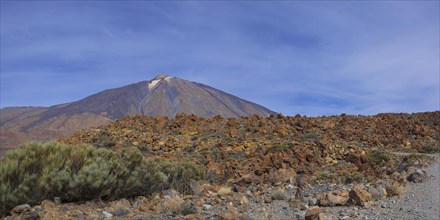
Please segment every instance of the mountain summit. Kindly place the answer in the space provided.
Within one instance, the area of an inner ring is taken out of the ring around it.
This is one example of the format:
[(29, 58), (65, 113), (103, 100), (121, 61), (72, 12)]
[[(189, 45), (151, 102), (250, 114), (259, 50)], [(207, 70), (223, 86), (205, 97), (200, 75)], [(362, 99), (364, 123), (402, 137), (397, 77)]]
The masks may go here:
[(62, 114), (79, 114), (90, 113), (106, 117), (113, 120), (121, 118), (128, 115), (143, 114), (149, 116), (162, 116), (173, 117), (178, 113), (194, 114), (200, 117), (211, 117), (218, 115), (225, 117), (237, 117), (256, 114), (266, 117), (275, 113), (266, 108), (251, 102), (247, 101), (200, 83), (192, 82), (175, 77), (171, 77), (165, 74), (160, 74), (149, 81), (145, 81), (118, 88), (106, 90), (83, 99), (66, 105), (51, 107), (47, 112), (43, 113), (43, 120)]
[(160, 74), (152, 80), (148, 82), (148, 91), (139, 103), (138, 113), (150, 116), (165, 116), (172, 117), (179, 113), (194, 114), (201, 117), (211, 117), (218, 115), (225, 117), (237, 117), (256, 114), (266, 117), (275, 112), (256, 104), (239, 98), (208, 86), (174, 77), (170, 77), (164, 74)]
[(238, 117), (256, 114), (265, 117), (276, 113), (264, 107), (229, 94), (200, 83), (193, 82), (164, 74), (160, 74), (148, 81), (144, 81), (113, 89), (109, 89), (87, 97), (78, 101), (44, 108), (40, 107), (30, 107), (24, 108), (18, 107), (0, 109), (0, 127), (2, 134), (0, 142), (2, 148), (14, 146), (32, 139), (43, 140), (69, 135), (78, 130), (105, 124), (123, 117), (138, 114), (143, 114), (149, 116), (162, 116), (173, 117), (179, 113), (192, 114), (202, 117), (212, 117), (218, 115), (225, 117)]
[(167, 78), (170, 78), (170, 76), (166, 75), (168, 74), (162, 73), (160, 74), (159, 74), (151, 80), (153, 81), (154, 80), (159, 80)]

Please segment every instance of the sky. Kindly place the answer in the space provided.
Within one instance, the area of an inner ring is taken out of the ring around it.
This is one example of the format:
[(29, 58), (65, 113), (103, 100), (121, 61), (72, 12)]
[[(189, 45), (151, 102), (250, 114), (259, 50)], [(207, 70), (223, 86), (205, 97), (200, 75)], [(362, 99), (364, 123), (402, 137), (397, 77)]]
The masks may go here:
[(148, 80), (161, 73), (205, 84), (287, 115), (301, 114), (311, 116), (350, 114), (369, 115), (386, 112), (414, 112), (435, 111), (440, 109), (440, 6), (438, 1), (215, 1), (7, 1), (1, 1), (0, 20), (0, 107), (21, 106), (47, 106), (75, 101), (106, 89), (118, 87), (141, 81)]

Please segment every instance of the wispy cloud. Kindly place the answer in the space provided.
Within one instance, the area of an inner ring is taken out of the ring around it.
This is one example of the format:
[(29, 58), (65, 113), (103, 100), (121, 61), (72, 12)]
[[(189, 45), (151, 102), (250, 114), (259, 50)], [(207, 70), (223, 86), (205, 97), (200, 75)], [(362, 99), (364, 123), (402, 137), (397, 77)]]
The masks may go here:
[(355, 114), (373, 114), (381, 112), (409, 112), (439, 110), (439, 98), (439, 2), (201, 2), (1, 2), (1, 107), (21, 105), (50, 105), (77, 100), (101, 90), (149, 79), (161, 72), (206, 84), (263, 105), (271, 109), (291, 115), (297, 113), (311, 115), (350, 113)]

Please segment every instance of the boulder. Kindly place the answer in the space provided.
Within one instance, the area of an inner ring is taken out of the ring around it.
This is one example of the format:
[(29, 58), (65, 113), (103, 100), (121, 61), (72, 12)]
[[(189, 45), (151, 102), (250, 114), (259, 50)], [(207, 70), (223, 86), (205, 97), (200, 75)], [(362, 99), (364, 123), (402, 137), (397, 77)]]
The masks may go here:
[(417, 169), (408, 175), (407, 180), (416, 183), (420, 183), (426, 181), (428, 177), (426, 171), (419, 169)]
[(386, 187), (382, 186), (378, 185), (380, 186), (372, 187), (369, 189), (369, 193), (372, 195), (372, 199), (375, 201), (377, 201), (385, 199), (387, 196), (387, 194)]
[[(398, 172), (395, 172), (391, 174), (391, 179), (400, 183), (401, 184), (406, 184), (407, 180), (407, 177)], [(412, 173), (411, 171), (410, 173)]]
[(37, 212), (33, 211), (27, 211), (25, 212), (24, 212), (20, 215), (20, 219), (23, 220), (39, 220), (40, 218), (39, 214)]
[(31, 210), (31, 206), (28, 204), (21, 204), (23, 205), (19, 205), (15, 207), (11, 210), (11, 214), (14, 215), (20, 215), (20, 214)]
[(208, 204), (204, 204), (203, 206), (203, 210), (210, 210), (213, 206), (214, 205)]
[(321, 214), (321, 210), (318, 206), (314, 206), (312, 207), (311, 207), (306, 211), (305, 215), (305, 219), (307, 220), (311, 220), (320, 219), (316, 216), (319, 215), (320, 212)]
[(102, 214), (104, 218), (108, 218), (113, 217), (113, 213), (112, 215), (111, 213), (106, 211), (102, 211)]
[(269, 174), (272, 178), (270, 179), (273, 184), (278, 183), (293, 183), (296, 176), (297, 175), (295, 171), (293, 170), (289, 170), (281, 168), (281, 169), (276, 170), (272, 170)]
[(326, 193), (322, 193), (322, 194), (320, 198), (320, 204), (323, 206), (345, 206), (349, 199), (349, 192), (348, 192), (344, 190), (337, 190), (335, 191), (330, 192)]
[(349, 196), (352, 204), (363, 206), (366, 205), (364, 204), (372, 200), (372, 195), (361, 187), (362, 186), (356, 186), (350, 191)]
[(305, 220), (335, 220), (337, 219), (336, 216), (335, 216), (326, 209), (322, 209), (317, 206), (315, 206), (308, 209), (305, 214)]

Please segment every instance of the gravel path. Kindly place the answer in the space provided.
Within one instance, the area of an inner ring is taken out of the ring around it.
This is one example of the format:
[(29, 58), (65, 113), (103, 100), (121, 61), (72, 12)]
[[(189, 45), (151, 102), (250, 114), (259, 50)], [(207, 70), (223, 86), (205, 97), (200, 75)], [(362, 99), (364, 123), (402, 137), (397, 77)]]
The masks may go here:
[[(440, 153), (435, 156), (435, 162), (425, 169), (430, 180), (422, 183), (414, 183), (408, 182), (406, 193), (400, 197), (391, 197), (378, 201), (377, 205), (370, 208), (366, 208), (351, 206), (346, 206), (328, 207), (327, 209), (339, 219), (370, 220), (440, 220)], [(246, 215), (251, 219), (304, 219), (305, 210), (295, 210), (288, 206), (287, 201), (275, 201), (270, 204), (252, 204), (250, 209)], [(403, 155), (407, 155), (404, 153), (397, 153)]]
[(408, 183), (407, 191), (401, 198), (393, 197), (380, 201), (377, 206), (372, 209), (360, 209), (358, 218), (354, 219), (375, 219), (380, 220), (384, 219), (397, 220), (440, 220), (440, 155), (436, 154), (436, 162), (426, 169), (427, 173), (430, 178), (427, 182), (415, 184), (413, 183)]
[(401, 198), (390, 198), (384, 201), (386, 208), (377, 207), (377, 211), (383, 213), (377, 218), (372, 219), (412, 219), (440, 220), (440, 157), (438, 153), (436, 156), (436, 162), (426, 170), (430, 180), (426, 182), (417, 184), (411, 183), (408, 184), (408, 189), (405, 195)]

